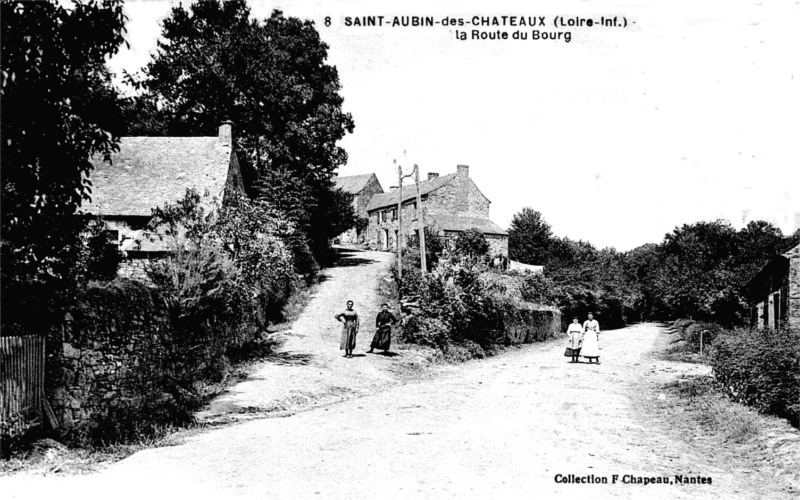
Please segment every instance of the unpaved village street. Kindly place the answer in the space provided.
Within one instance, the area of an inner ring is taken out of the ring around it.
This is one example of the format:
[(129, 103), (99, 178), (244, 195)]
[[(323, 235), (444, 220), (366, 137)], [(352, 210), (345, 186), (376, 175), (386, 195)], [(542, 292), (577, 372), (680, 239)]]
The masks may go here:
[[(203, 413), (208, 421), (220, 421), (226, 412), (256, 417), (185, 434), (175, 445), (142, 451), (97, 473), (80, 476), (18, 474), (0, 479), (2, 498), (101, 499), (306, 498), (791, 498), (768, 470), (743, 470), (737, 460), (704, 452), (665, 430), (664, 414), (651, 412), (663, 384), (684, 375), (706, 373), (707, 366), (663, 361), (651, 353), (665, 347), (669, 337), (661, 326), (646, 324), (602, 333), (601, 365), (571, 364), (563, 355), (563, 341), (516, 348), (490, 359), (433, 369), (418, 381), (398, 380), (390, 367), (415, 356), (412, 350), (400, 350), (396, 358), (371, 355), (345, 360), (338, 349), (338, 328), (331, 316), (345, 300), (323, 306), (355, 272), (371, 265), (385, 266), (385, 255), (364, 266), (335, 268), (334, 277), (323, 284), (292, 331), (297, 342), (285, 353), (286, 364), (266, 366)], [(623, 485), (624, 476), (673, 478), (677, 475), (711, 478), (712, 484)], [(371, 284), (348, 288), (365, 322), (374, 321), (375, 304), (368, 304)], [(616, 484), (561, 484), (554, 478), (571, 475), (619, 480)], [(365, 351), (373, 329), (363, 327), (356, 353)], [(272, 410), (308, 407), (295, 413), (276, 411), (258, 414), (260, 410)], [(301, 346), (310, 350), (307, 360), (295, 349)], [(272, 374), (287, 385), (277, 389)], [(331, 321), (309, 322), (316, 314)], [(323, 392), (337, 394), (326, 400)], [(316, 329), (318, 335), (303, 337)]]

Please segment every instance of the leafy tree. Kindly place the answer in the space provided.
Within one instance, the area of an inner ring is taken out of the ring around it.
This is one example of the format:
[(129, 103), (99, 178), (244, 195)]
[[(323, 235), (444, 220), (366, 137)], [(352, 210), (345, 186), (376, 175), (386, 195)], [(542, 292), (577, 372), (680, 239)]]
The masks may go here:
[(146, 92), (138, 106), (143, 112), (143, 120), (133, 125), (139, 130), (152, 126), (154, 133), (173, 135), (213, 135), (222, 121), (229, 118), (236, 124), (235, 139), (239, 150), (243, 152), (243, 172), (249, 194), (277, 206), (307, 235), (318, 252), (327, 249), (327, 239), (341, 223), (352, 227), (331, 182), (334, 171), (346, 161), (346, 152), (335, 144), (353, 129), (352, 117), (341, 109), (343, 100), (339, 93), (340, 85), (336, 68), (326, 64), (328, 46), (321, 41), (312, 22), (284, 16), (277, 10), (265, 20), (250, 20), (250, 9), (244, 0), (202, 0), (187, 7), (176, 5), (164, 23), (157, 53), (145, 70), (146, 78), (140, 85)]
[[(438, 263), (440, 258), (444, 251), (444, 241), (437, 231), (429, 226), (424, 226), (425, 235), (426, 265), (427, 271), (431, 271)], [(409, 258), (404, 258), (404, 269), (420, 269), (420, 263), (419, 250), (420, 246), (419, 235), (416, 231), (409, 240), (408, 245), (403, 248), (404, 254), (408, 254)]]
[(524, 263), (538, 265), (543, 264), (548, 258), (553, 237), (550, 225), (544, 221), (541, 213), (531, 208), (527, 207), (513, 216), (509, 231), (509, 258)]
[[(52, 294), (74, 282), (85, 268), (78, 265), (87, 243), (80, 235), (84, 223), (74, 214), (82, 201), (91, 198), (91, 155), (108, 157), (117, 147), (114, 132), (120, 129), (120, 115), (115, 110), (116, 94), (110, 84), (104, 61), (116, 52), (123, 41), (124, 17), (121, 0), (76, 2), (70, 9), (56, 2), (17, 2), (4, 0), (0, 6), (2, 16), (2, 75), (0, 117), (2, 132), (0, 151), (2, 158), (2, 270), (4, 311), (16, 310), (7, 300), (22, 300), (15, 287), (37, 285)], [(28, 297), (34, 303), (42, 301)]]
[(484, 234), (478, 228), (471, 228), (457, 235), (455, 242), (455, 252), (460, 255), (473, 259), (478, 259), (487, 255), (489, 248), (489, 244)]

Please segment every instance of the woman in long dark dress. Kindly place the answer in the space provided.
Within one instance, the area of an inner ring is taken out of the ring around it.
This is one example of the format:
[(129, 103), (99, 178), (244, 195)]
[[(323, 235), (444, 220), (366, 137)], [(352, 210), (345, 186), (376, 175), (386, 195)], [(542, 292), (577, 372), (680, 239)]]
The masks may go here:
[(392, 326), (398, 322), (398, 319), (389, 311), (388, 304), (384, 303), (381, 310), (376, 317), (376, 332), (371, 343), (369, 353), (373, 353), (374, 348), (381, 349), (388, 353), (391, 342), (391, 336)]
[(336, 315), (335, 314), (335, 319), (343, 323), (343, 327), (341, 336), (340, 349), (345, 350), (345, 357), (351, 358), (356, 344), (356, 337), (359, 327), (359, 320), (358, 315), (353, 308), (353, 301), (348, 300), (346, 304), (346, 310)]

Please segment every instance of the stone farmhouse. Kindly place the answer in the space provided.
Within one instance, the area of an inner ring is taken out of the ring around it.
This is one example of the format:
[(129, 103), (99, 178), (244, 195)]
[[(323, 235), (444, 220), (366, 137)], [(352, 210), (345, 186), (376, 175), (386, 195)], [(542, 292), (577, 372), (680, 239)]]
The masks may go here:
[[(444, 237), (447, 245), (451, 247), (457, 235), (471, 228), (477, 228), (485, 235), (490, 245), (490, 255), (494, 257), (508, 257), (508, 234), (489, 219), (490, 200), (484, 195), (470, 177), (468, 165), (458, 165), (456, 173), (441, 176), (437, 173), (429, 173), (426, 181), (419, 183), (422, 207), (417, 207), (416, 194), (416, 185), (402, 186), (403, 236), (407, 238), (421, 227), (420, 214), (424, 219), (425, 225), (430, 226), (439, 234)], [(366, 208), (369, 220), (366, 237), (369, 243), (383, 250), (393, 250), (397, 248), (399, 233), (397, 209), (400, 198), (400, 190), (396, 188), (387, 193), (373, 195)]]
[[(358, 217), (366, 219), (368, 217), (367, 212), (367, 206), (372, 197), (376, 194), (383, 193), (384, 191), (376, 175), (373, 173), (353, 176), (340, 176), (333, 179), (335, 187), (345, 192), (353, 195), (353, 207)], [(337, 238), (340, 243), (349, 244), (363, 243), (365, 239), (365, 231), (359, 234), (355, 227), (344, 233)]]
[(146, 227), (152, 218), (152, 209), (176, 202), (184, 197), (188, 189), (193, 189), (201, 195), (201, 204), (207, 213), (216, 211), (228, 197), (244, 193), (244, 186), (238, 161), (233, 147), (231, 122), (224, 122), (219, 128), (219, 136), (205, 137), (122, 137), (119, 152), (112, 155), (110, 164), (97, 156), (92, 159), (94, 170), (90, 177), (93, 185), (92, 200), (83, 204), (80, 211), (103, 220), (111, 240), (116, 242), (125, 257), (119, 268), (119, 276), (143, 278), (145, 263), (149, 259), (162, 257), (174, 251), (174, 244)]
[(772, 258), (745, 286), (744, 290), (752, 305), (751, 314), (751, 324), (758, 329), (770, 329), (774, 330), (787, 328), (794, 332), (800, 332), (800, 244), (785, 252)]

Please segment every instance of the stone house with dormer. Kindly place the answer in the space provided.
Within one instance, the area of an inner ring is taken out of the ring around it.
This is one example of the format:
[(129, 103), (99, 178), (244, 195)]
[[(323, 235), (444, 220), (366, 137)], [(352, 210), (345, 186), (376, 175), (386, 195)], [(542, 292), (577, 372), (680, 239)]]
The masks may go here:
[[(451, 245), (457, 235), (471, 228), (477, 228), (485, 235), (490, 245), (490, 255), (508, 257), (508, 233), (489, 219), (490, 200), (484, 195), (469, 175), (469, 165), (458, 165), (455, 173), (442, 176), (436, 173), (429, 173), (427, 180), (419, 183), (422, 207), (417, 207), (417, 193), (415, 185), (403, 186), (402, 195), (403, 225), (403, 237), (407, 238), (420, 228), (420, 215), (424, 218), (425, 224), (444, 237), (447, 245)], [(366, 208), (369, 219), (367, 238), (371, 244), (382, 250), (395, 250), (400, 237), (398, 223), (398, 204), (400, 200), (400, 189), (394, 188), (390, 192), (373, 195)]]
[(117, 244), (124, 257), (117, 274), (124, 277), (143, 278), (145, 263), (150, 259), (162, 257), (174, 251), (172, 244), (157, 233), (148, 230), (153, 208), (175, 203), (184, 197), (188, 189), (193, 189), (201, 195), (201, 204), (207, 213), (214, 213), (230, 196), (244, 195), (244, 184), (233, 143), (231, 122), (222, 122), (218, 136), (200, 137), (121, 137), (119, 151), (111, 155), (111, 164), (96, 156), (91, 159), (94, 169), (90, 177), (92, 184), (92, 200), (82, 205), (81, 211), (91, 216), (102, 218), (111, 241)]

